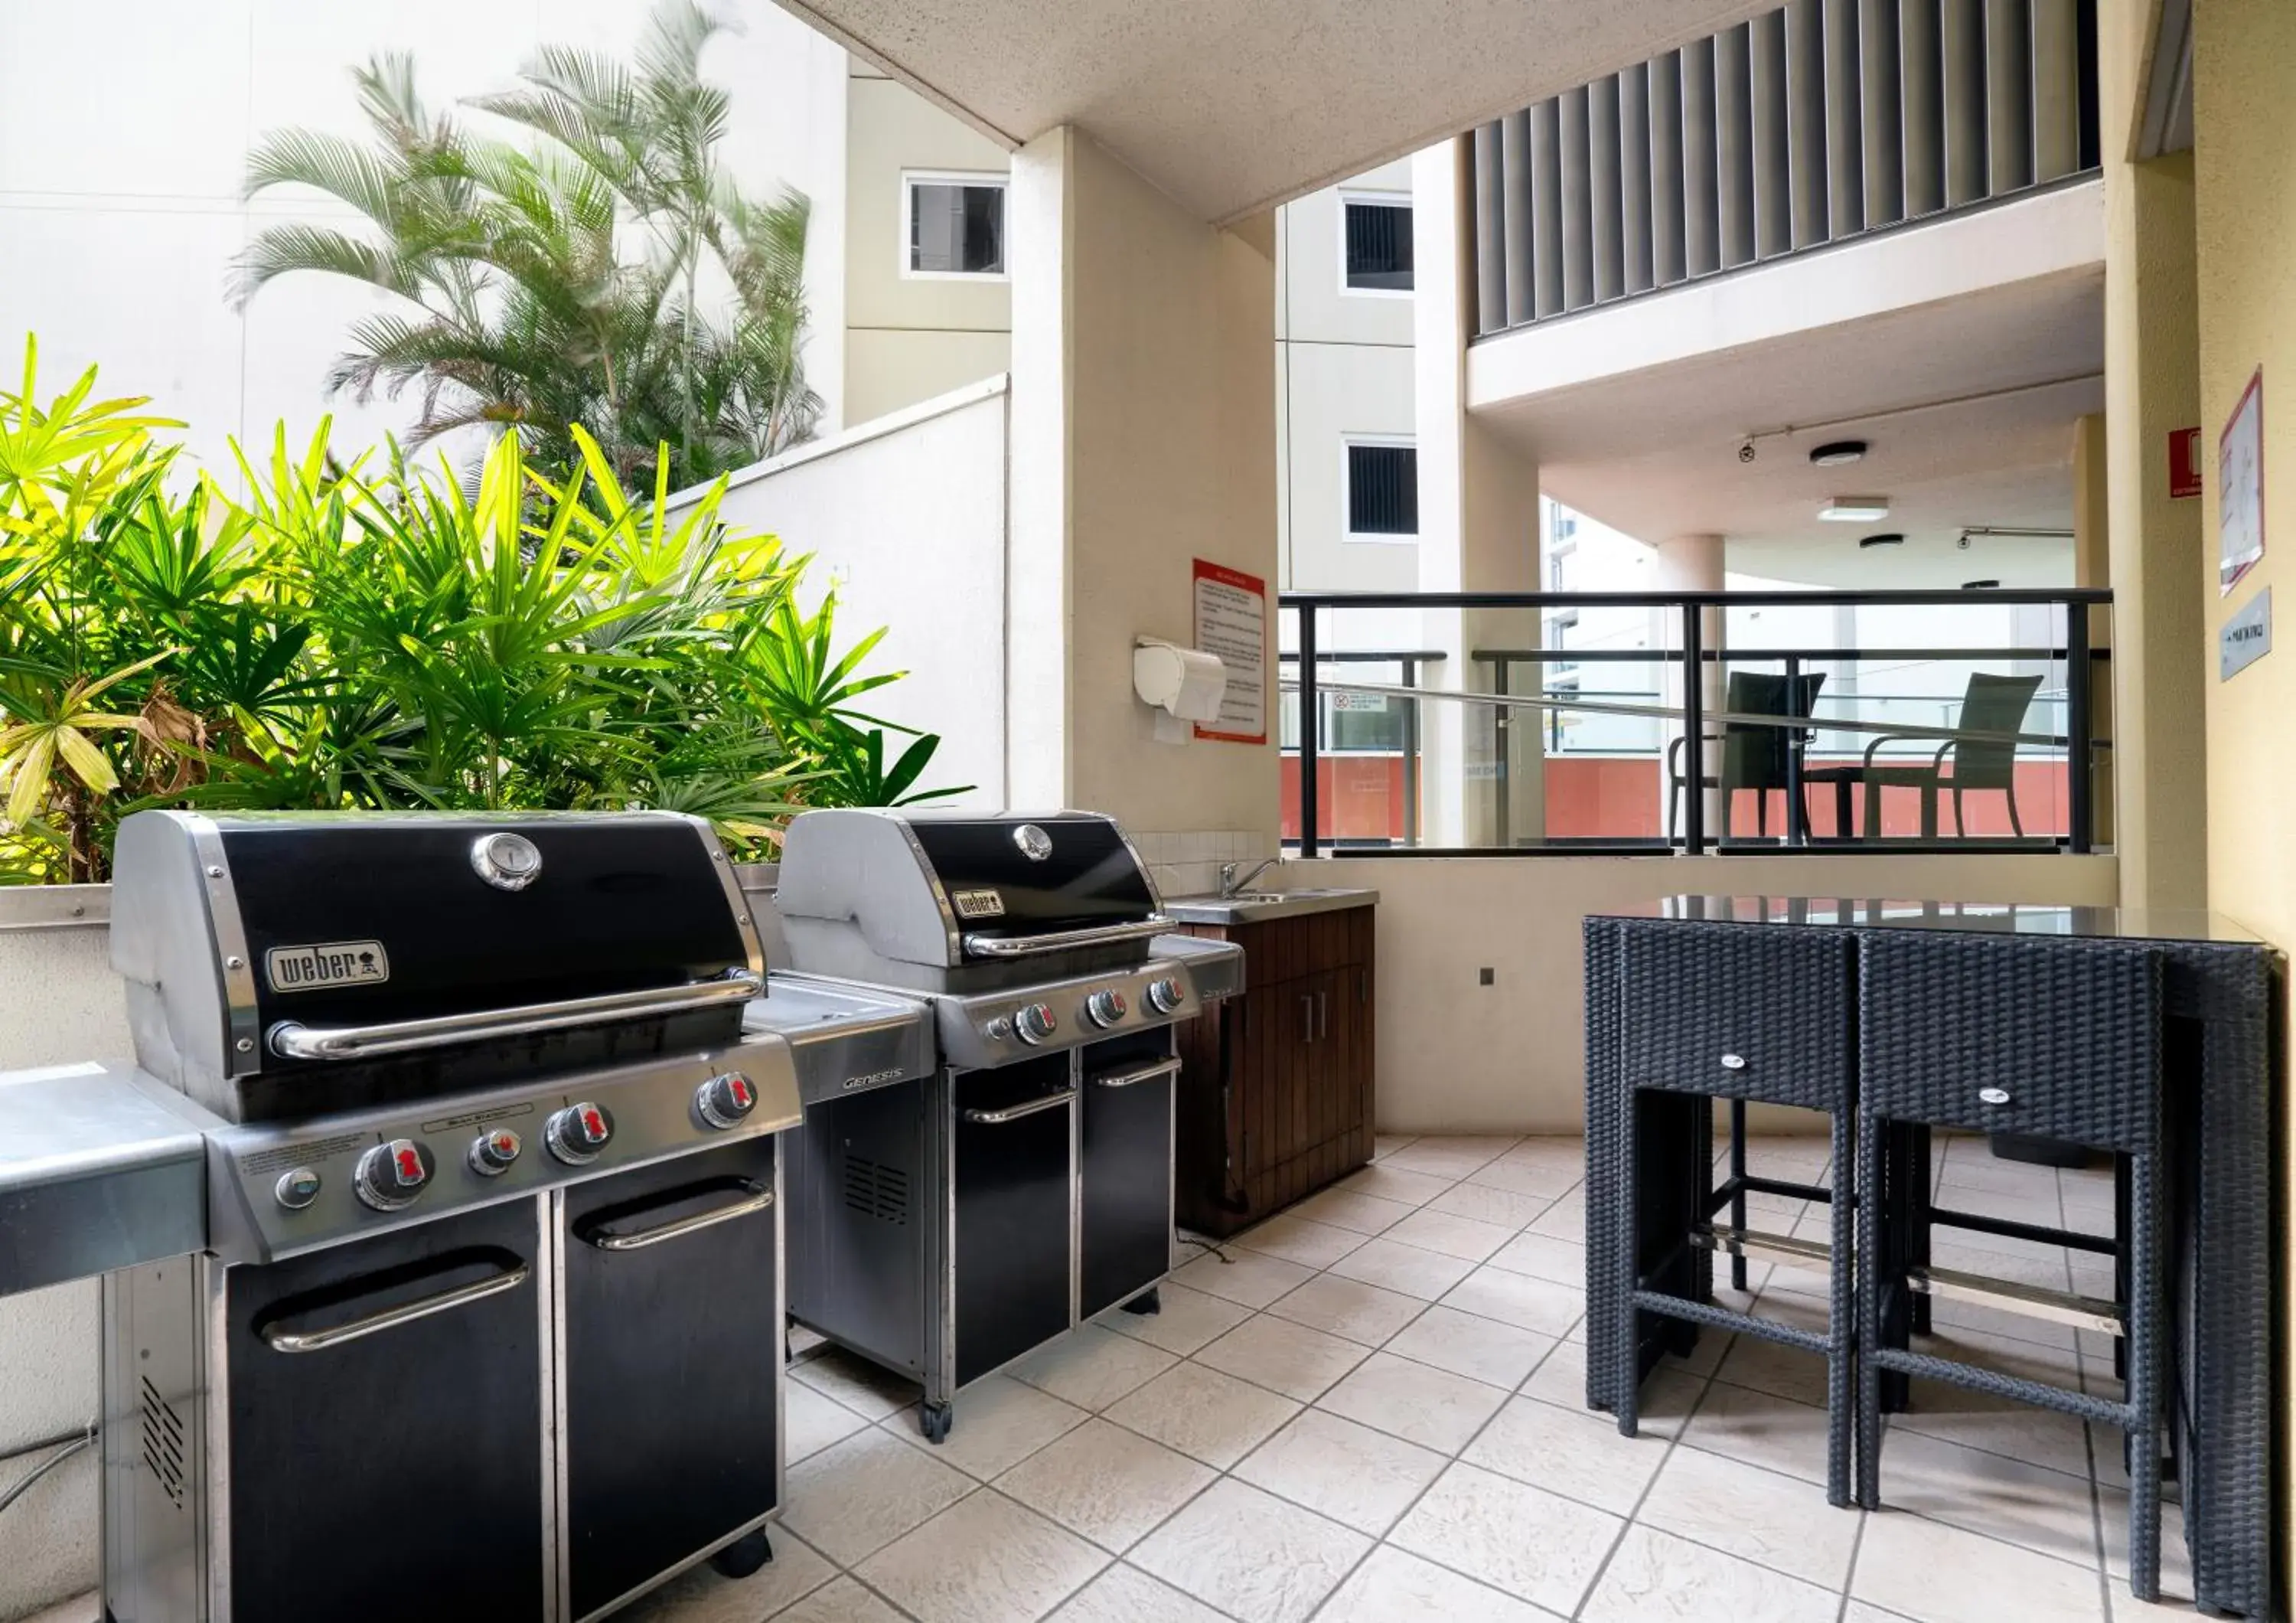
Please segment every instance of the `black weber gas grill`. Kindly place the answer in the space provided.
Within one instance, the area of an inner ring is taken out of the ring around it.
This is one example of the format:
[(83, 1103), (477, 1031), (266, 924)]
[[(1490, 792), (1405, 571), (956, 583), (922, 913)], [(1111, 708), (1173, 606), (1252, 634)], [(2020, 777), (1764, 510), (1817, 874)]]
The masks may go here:
[(790, 1310), (794, 1318), (839, 1344), (923, 1383), (922, 1430), (936, 1442), (947, 1435), (955, 1392), (1118, 1304), (1147, 1307), (1172, 1258), (1174, 1025), (1242, 988), (1240, 949), (1172, 935), (1149, 875), (1114, 820), (1073, 811), (1037, 816), (826, 810), (798, 816), (786, 831), (776, 903), (794, 971), (922, 997), (932, 1008), (939, 1067), (924, 1082), (809, 1093), (790, 1166)]
[(112, 1623), (435, 1617), (559, 1619), (594, 1617), (706, 1555), (738, 1573), (769, 1557), (762, 1527), (782, 1500), (780, 1174), (774, 1134), (798, 1123), (800, 1100), (789, 1042), (742, 1025), (766, 972), (750, 910), (706, 824), (670, 814), (216, 817), (151, 812), (119, 832), (111, 937), (147, 1091), (173, 1090), (206, 1137), (206, 1249), (108, 1275), (104, 1293), (104, 1604)]

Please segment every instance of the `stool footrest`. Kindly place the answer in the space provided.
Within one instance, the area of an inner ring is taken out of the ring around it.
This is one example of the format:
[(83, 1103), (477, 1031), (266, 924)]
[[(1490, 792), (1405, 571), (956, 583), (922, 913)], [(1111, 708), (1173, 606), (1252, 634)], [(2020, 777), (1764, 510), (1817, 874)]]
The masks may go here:
[(1831, 1338), (1824, 1333), (1804, 1331), (1780, 1322), (1710, 1304), (1645, 1289), (1633, 1291), (1631, 1300), (1636, 1308), (1721, 1329), (1742, 1332), (1816, 1353), (1825, 1354), (1833, 1350)]
[(1831, 1259), (1831, 1246), (1825, 1241), (1799, 1237), (1780, 1235), (1725, 1224), (1715, 1224), (1694, 1227), (1688, 1237), (1691, 1246), (1726, 1255), (1765, 1258), (1793, 1264), (1829, 1264)]
[(1885, 1347), (1869, 1350), (1865, 1356), (1877, 1368), (1980, 1391), (2099, 1423), (2126, 1429), (2140, 1423), (2132, 1405), (2111, 1402), (2054, 1385), (2005, 1375), (1974, 1365), (1908, 1350)]
[(2112, 1301), (1947, 1269), (1916, 1266), (1906, 1273), (1906, 1287), (1915, 1293), (1980, 1304), (2004, 1311), (2119, 1337), (2125, 1332), (2120, 1306)]

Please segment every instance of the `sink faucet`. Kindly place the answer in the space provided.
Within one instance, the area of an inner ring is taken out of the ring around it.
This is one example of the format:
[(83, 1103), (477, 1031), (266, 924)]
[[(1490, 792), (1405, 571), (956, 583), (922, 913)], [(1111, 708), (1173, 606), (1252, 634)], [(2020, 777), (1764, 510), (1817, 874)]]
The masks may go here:
[(1221, 864), (1219, 874), (1219, 895), (1221, 899), (1232, 899), (1244, 892), (1268, 869), (1275, 865), (1278, 858), (1271, 857), (1259, 861), (1239, 876), (1240, 863), (1232, 861)]

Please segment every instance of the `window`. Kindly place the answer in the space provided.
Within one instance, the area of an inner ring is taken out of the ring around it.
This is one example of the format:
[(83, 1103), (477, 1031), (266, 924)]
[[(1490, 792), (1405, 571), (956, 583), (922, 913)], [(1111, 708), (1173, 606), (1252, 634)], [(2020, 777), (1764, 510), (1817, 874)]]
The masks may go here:
[(1380, 540), (1415, 540), (1417, 530), (1416, 448), (1405, 442), (1349, 442), (1346, 448), (1348, 531), (1350, 537)]
[(1006, 270), (1004, 241), (1005, 180), (991, 175), (912, 175), (904, 176), (904, 275), (919, 277), (1003, 277)]
[(1412, 209), (1407, 202), (1343, 197), (1343, 286), (1349, 291), (1374, 292), (1409, 292), (1414, 287)]

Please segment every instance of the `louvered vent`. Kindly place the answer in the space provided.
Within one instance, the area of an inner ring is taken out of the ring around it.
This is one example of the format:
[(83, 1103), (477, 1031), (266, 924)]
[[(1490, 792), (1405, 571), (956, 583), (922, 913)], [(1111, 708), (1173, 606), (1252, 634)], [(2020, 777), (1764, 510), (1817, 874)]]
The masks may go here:
[(902, 1169), (848, 1154), (844, 1163), (845, 1202), (849, 1209), (895, 1225), (906, 1225), (909, 1215), (910, 1189), (908, 1174)]
[(142, 1442), (145, 1463), (172, 1504), (180, 1511), (184, 1506), (185, 1481), (184, 1459), (186, 1449), (183, 1422), (173, 1408), (145, 1377), (142, 1380)]

